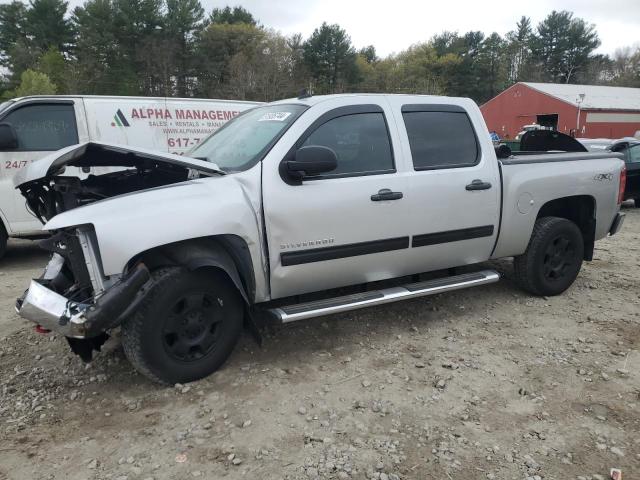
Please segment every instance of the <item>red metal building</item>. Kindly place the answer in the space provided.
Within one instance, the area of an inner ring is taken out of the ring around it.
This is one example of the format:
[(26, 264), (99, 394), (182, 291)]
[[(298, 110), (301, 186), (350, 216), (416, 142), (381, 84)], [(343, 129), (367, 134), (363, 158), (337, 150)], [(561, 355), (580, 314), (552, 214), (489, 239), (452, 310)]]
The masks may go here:
[(533, 83), (521, 82), (513, 85), (480, 107), (489, 131), (496, 131), (501, 138), (514, 139), (524, 125), (537, 124), (553, 128), (561, 132), (569, 134), (575, 129), (577, 138), (619, 138), (633, 135), (640, 131), (640, 88), (634, 88), (582, 85)]

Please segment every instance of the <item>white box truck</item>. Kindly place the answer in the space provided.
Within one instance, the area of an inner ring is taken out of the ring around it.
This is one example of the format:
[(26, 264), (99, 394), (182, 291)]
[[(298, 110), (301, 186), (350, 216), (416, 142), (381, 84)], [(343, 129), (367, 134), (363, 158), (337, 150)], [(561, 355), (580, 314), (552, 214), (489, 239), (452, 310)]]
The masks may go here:
[[(24, 199), (13, 186), (13, 177), (30, 162), (42, 158), (52, 152), (71, 145), (91, 141), (96, 141), (133, 146), (172, 153), (183, 154), (227, 121), (243, 111), (260, 104), (252, 102), (200, 99), (185, 99), (138, 97), (92, 96), (31, 96), (14, 99), (0, 105), (0, 258), (4, 254), (8, 237), (31, 238), (42, 234), (42, 224), (27, 209)], [(86, 170), (74, 172), (82, 178), (91, 173), (105, 173)], [(75, 174), (70, 167), (64, 174)]]

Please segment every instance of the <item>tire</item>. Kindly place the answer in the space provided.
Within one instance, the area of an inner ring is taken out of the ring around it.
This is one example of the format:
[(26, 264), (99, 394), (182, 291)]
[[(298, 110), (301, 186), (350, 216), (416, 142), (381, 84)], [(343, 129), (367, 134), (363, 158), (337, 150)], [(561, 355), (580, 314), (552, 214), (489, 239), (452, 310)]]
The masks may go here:
[(636, 208), (640, 208), (640, 197), (636, 197), (635, 199), (634, 197), (634, 203)]
[(1, 260), (4, 256), (6, 252), (8, 239), (8, 235), (2, 221), (0, 221), (0, 258)]
[(134, 315), (122, 323), (122, 342), (125, 354), (137, 371), (156, 382), (166, 384), (185, 383), (206, 377), (218, 369), (230, 355), (242, 331), (244, 306), (243, 301), (235, 288), (224, 274), (208, 271), (188, 271), (182, 268), (173, 267), (156, 270), (151, 276), (156, 283)]
[(514, 269), (516, 282), (525, 290), (535, 295), (544, 296), (553, 296), (561, 293), (571, 286), (580, 271), (584, 254), (584, 243), (581, 231), (576, 224), (566, 219), (557, 217), (543, 217), (536, 221), (528, 246), (524, 254), (514, 258)]

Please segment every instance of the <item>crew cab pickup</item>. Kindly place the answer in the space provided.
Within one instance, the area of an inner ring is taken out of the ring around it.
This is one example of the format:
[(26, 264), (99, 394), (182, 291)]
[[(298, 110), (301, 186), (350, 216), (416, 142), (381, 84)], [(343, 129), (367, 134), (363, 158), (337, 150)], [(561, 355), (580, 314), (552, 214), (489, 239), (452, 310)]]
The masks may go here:
[[(232, 351), (244, 325), (254, 327), (263, 317), (288, 322), (496, 282), (500, 276), (481, 262), (513, 256), (516, 281), (533, 295), (558, 295), (573, 283), (584, 260), (592, 260), (595, 240), (617, 233), (625, 219), (619, 210), (624, 190), (624, 163), (616, 153), (550, 153), (513, 156), (501, 146), (499, 160), (478, 107), (470, 99), (403, 95), (337, 95), (284, 100), (248, 110), (223, 126), (185, 156), (95, 142), (71, 146), (25, 167), (14, 182), (51, 236), (41, 243), (53, 255), (41, 278), (34, 280), (15, 306), (21, 316), (67, 337), (73, 350), (87, 360), (112, 330), (120, 327), (125, 354), (141, 373), (161, 383), (185, 382), (206, 376), (219, 368)], [(64, 176), (65, 167), (90, 169), (95, 166), (118, 167), (118, 171), (81, 178)]]

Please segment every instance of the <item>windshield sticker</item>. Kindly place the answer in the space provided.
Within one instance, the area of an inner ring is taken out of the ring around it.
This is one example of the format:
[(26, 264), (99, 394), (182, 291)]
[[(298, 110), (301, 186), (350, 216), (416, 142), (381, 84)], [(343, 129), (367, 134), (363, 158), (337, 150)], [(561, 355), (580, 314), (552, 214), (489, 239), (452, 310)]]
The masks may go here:
[(281, 122), (286, 120), (291, 114), (291, 112), (271, 112), (269, 113), (265, 113), (262, 117), (258, 119), (259, 122), (266, 121), (277, 121)]

